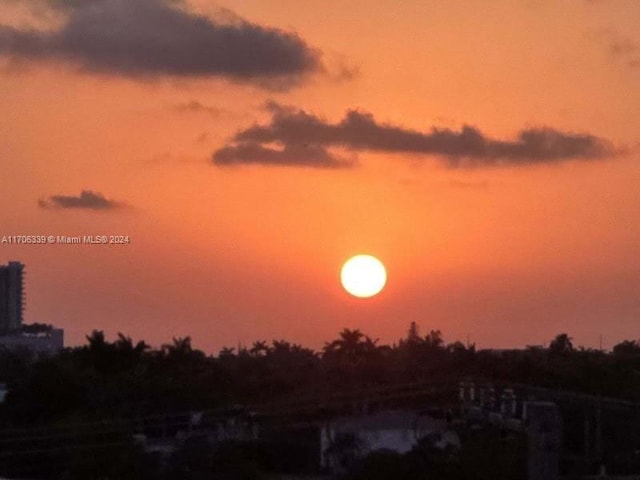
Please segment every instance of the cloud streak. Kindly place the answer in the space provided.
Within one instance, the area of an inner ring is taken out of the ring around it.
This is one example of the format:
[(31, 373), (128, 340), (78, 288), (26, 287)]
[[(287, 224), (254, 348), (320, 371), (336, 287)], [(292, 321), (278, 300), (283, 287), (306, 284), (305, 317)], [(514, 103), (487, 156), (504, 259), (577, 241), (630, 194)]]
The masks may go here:
[(214, 106), (209, 106), (195, 100), (193, 100), (188, 102), (175, 105), (174, 108), (177, 112), (182, 113), (204, 113), (209, 115), (213, 117), (217, 117), (221, 115), (226, 112), (224, 110)]
[(607, 48), (607, 52), (614, 61), (619, 62), (632, 69), (640, 68), (640, 43), (637, 41), (621, 33), (613, 28), (602, 28), (588, 32), (588, 36), (596, 40)]
[(365, 151), (440, 157), (450, 166), (524, 165), (533, 164), (551, 164), (573, 159), (595, 159), (609, 157), (616, 153), (610, 142), (590, 134), (567, 133), (548, 127), (522, 129), (513, 140), (502, 140), (490, 138), (474, 127), (467, 125), (458, 130), (434, 127), (427, 131), (413, 130), (377, 121), (372, 114), (350, 109), (339, 123), (330, 123), (310, 113), (274, 104), (268, 104), (272, 114), (271, 122), (263, 126), (256, 124), (235, 134), (230, 144), (213, 153), (213, 162), (221, 166), (246, 163), (272, 165), (298, 165), (322, 167), (339, 165), (350, 166), (354, 164), (342, 161), (328, 150), (332, 147), (344, 148), (355, 152)]
[(300, 81), (305, 75), (322, 69), (319, 52), (309, 46), (297, 34), (254, 24), (238, 19), (230, 23), (224, 23), (188, 11), (180, 0), (87, 0), (85, 1), (53, 2), (48, 5), (64, 14), (67, 19), (58, 30), (48, 31), (18, 29), (8, 26), (0, 26), (0, 55), (29, 60), (45, 60), (70, 63), (88, 71), (136, 77), (176, 76), (181, 77), (223, 77), (236, 81), (289, 86)]
[(612, 42), (610, 46), (610, 51), (616, 58), (620, 59), (632, 68), (636, 68), (640, 67), (640, 46), (636, 43), (627, 38), (622, 38)]
[(272, 148), (250, 141), (224, 147), (215, 152), (213, 157), (214, 163), (220, 166), (228, 166), (244, 164), (254, 164), (272, 166), (293, 166), (323, 168), (348, 168), (354, 165), (353, 161), (343, 159), (331, 153), (321, 145), (308, 145), (294, 143), (288, 144), (281, 148)]
[(82, 190), (79, 196), (55, 195), (51, 196), (46, 199), (40, 199), (37, 204), (42, 208), (80, 209), (97, 210), (111, 210), (122, 206), (118, 202), (106, 198), (100, 193), (87, 190)]

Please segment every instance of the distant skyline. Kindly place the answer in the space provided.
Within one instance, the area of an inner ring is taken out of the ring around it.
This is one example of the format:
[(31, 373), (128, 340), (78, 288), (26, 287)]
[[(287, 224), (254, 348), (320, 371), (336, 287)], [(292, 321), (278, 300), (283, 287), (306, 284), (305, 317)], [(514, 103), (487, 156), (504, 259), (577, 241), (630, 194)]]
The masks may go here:
[[(242, 0), (227, 4), (196, 0), (7, 0), (0, 5), (0, 232), (0, 236), (103, 236), (129, 239), (120, 244), (0, 244), (0, 265), (14, 259), (26, 264), (24, 322), (51, 323), (65, 329), (68, 345), (80, 344), (94, 328), (114, 338), (118, 331), (158, 346), (174, 337), (192, 336), (195, 347), (215, 353), (223, 346), (282, 338), (317, 349), (344, 328), (357, 328), (386, 344), (399, 340), (413, 320), (424, 332), (439, 328), (447, 342), (469, 338), (480, 347), (516, 347), (547, 343), (558, 333), (569, 332), (577, 345), (608, 348), (622, 340), (640, 338), (640, 212), (639, 116), (640, 108), (640, 6), (639, 2), (466, 0), (457, 2), (311, 2)], [(357, 300), (340, 285), (340, 268), (348, 258), (361, 253), (377, 256), (387, 268), (387, 287), (376, 297)]]

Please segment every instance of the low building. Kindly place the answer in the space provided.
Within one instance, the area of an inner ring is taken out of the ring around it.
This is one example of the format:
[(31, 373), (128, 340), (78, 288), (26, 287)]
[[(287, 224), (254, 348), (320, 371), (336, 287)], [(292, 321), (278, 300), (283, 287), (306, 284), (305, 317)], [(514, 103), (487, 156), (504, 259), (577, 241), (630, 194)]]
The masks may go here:
[(38, 355), (49, 355), (57, 353), (64, 348), (64, 330), (54, 328), (50, 325), (37, 323), (29, 325), (23, 323), (25, 304), (25, 290), (24, 285), (25, 265), (17, 261), (11, 261), (5, 265), (0, 265), (0, 349), (18, 349), (27, 350)]
[(52, 355), (61, 351), (64, 347), (64, 329), (52, 328), (47, 331), (35, 334), (25, 333), (24, 332), (8, 335), (0, 336), (0, 349), (21, 349), (28, 350), (38, 355)]
[(254, 441), (258, 439), (258, 426), (249, 416), (237, 413), (221, 417), (209, 418), (202, 412), (192, 412), (187, 415), (178, 415), (156, 420), (150, 425), (142, 426), (140, 431), (135, 434), (133, 438), (147, 453), (157, 453), (164, 457), (168, 457), (186, 443), (193, 439), (204, 442), (212, 448), (222, 443), (231, 441), (242, 442)]
[(431, 416), (407, 411), (384, 411), (368, 416), (344, 417), (329, 422), (321, 431), (321, 463), (322, 467), (334, 473), (343, 473), (353, 461), (362, 458), (375, 451), (391, 451), (401, 454), (409, 453), (422, 439), (429, 437), (433, 442), (434, 446), (444, 449), (450, 446), (456, 448), (460, 447), (460, 440), (457, 434), (450, 429), (446, 419), (437, 419)]

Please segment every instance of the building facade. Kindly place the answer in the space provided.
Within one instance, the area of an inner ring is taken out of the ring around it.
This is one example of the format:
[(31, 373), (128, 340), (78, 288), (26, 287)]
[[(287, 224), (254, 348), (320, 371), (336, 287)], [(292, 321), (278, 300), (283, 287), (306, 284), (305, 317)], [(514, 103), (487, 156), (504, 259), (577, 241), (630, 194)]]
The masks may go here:
[(422, 439), (431, 439), (434, 447), (443, 450), (447, 448), (460, 448), (460, 440), (456, 432), (451, 430), (447, 420), (433, 417), (427, 414), (421, 414), (411, 411), (389, 410), (391, 411), (381, 411), (371, 415), (364, 415), (334, 419), (326, 424), (320, 433), (320, 461), (321, 467), (335, 474), (345, 474), (351, 465), (357, 460), (377, 451), (389, 451), (404, 455), (417, 446)]
[(24, 271), (24, 265), (17, 261), (11, 261), (4, 265), (0, 265), (0, 350), (7, 349), (24, 349), (39, 355), (49, 355), (57, 353), (64, 348), (64, 331), (45, 324), (23, 325), (23, 314), (25, 306)]
[(22, 333), (7, 335), (0, 335), (0, 350), (4, 349), (13, 350), (27, 350), (39, 355), (53, 355), (61, 351), (64, 347), (64, 329), (52, 328), (45, 333), (35, 335)]
[(14, 333), (20, 331), (23, 319), (24, 301), (24, 290), (23, 286), (24, 276), (24, 266), (21, 262), (11, 261), (6, 265), (0, 266), (0, 335), (5, 335)]

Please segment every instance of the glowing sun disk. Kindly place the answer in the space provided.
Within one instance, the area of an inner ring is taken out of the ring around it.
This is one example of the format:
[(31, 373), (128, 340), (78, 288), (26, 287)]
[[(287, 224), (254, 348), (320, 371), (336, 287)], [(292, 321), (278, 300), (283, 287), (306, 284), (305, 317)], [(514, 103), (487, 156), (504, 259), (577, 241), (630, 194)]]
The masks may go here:
[(348, 260), (343, 266), (341, 272), (341, 283), (347, 292), (356, 297), (365, 298), (373, 296), (377, 294), (384, 288), (387, 278), (385, 267), (378, 259), (370, 255), (356, 255)]

